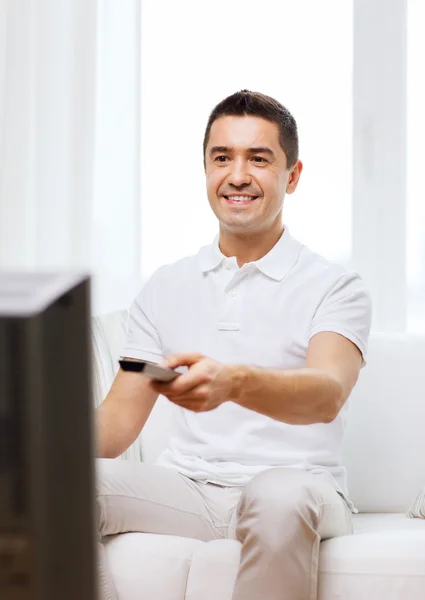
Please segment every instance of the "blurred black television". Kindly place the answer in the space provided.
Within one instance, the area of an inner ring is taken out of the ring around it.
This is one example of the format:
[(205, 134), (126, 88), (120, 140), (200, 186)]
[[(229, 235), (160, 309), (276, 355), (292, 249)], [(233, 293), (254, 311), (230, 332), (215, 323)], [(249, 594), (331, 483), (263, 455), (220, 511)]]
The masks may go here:
[(87, 274), (0, 272), (0, 600), (94, 600), (97, 596), (95, 561), (94, 445), (92, 427), (91, 367), (90, 358), (90, 278)]

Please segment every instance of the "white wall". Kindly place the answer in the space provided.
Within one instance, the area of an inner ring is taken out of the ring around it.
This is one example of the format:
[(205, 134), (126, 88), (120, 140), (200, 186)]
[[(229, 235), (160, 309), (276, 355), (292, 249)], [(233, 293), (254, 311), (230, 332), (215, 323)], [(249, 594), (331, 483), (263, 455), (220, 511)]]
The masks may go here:
[(304, 171), (296, 193), (286, 198), (285, 219), (293, 234), (318, 251), (333, 259), (349, 260), (351, 248), (351, 219), (352, 2), (336, 0), (289, 2), (270, 0), (261, 4), (252, 0), (210, 3), (193, 0), (148, 0), (143, 3), (142, 18), (142, 274), (146, 277), (159, 265), (196, 251), (210, 241), (218, 228), (207, 202), (202, 161), (202, 139), (209, 114), (217, 102), (239, 89), (248, 88), (274, 96), (291, 110), (298, 122), (300, 138), (300, 156), (304, 163)]

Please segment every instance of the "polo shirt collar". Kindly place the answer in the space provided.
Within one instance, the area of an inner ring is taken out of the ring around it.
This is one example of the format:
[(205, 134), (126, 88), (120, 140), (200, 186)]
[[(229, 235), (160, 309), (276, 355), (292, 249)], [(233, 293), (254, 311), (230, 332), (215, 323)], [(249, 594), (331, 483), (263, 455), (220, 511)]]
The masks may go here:
[[(258, 260), (250, 263), (267, 276), (277, 281), (282, 280), (289, 272), (297, 261), (303, 245), (291, 236), (285, 224), (284, 232), (276, 244), (265, 256)], [(204, 273), (214, 270), (222, 264), (227, 258), (221, 251), (219, 247), (219, 234), (214, 239), (213, 243), (201, 249), (199, 256), (201, 268)]]

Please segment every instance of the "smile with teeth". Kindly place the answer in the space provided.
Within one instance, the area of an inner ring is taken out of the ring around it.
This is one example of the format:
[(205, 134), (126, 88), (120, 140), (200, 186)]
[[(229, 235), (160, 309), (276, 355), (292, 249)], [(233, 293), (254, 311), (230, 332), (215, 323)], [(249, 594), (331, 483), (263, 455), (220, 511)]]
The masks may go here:
[(230, 196), (225, 196), (225, 197), (228, 201), (235, 202), (249, 202), (254, 200), (258, 198), (258, 196), (248, 196), (236, 195), (232, 195)]

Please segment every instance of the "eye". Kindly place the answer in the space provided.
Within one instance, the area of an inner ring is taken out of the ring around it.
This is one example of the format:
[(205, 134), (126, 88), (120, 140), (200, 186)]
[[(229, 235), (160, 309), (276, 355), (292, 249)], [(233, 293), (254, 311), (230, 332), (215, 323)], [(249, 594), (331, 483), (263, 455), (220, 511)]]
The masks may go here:
[(255, 156), (251, 159), (257, 164), (266, 164), (267, 162), (268, 161), (264, 158), (260, 156)]
[(223, 155), (218, 155), (214, 160), (215, 162), (222, 163), (222, 164), (228, 161), (230, 159), (227, 156)]

